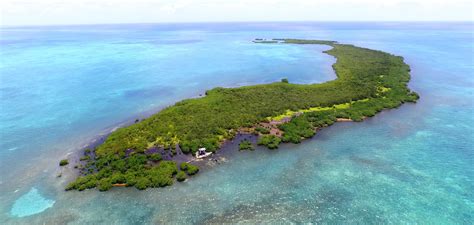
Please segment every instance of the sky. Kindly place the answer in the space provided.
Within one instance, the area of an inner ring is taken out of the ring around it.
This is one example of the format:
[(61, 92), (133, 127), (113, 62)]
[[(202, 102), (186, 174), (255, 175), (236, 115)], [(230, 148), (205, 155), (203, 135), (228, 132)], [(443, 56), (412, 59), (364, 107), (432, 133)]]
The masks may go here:
[(151, 23), (190, 22), (219, 22), (242, 21), (474, 21), (474, 5), (473, 0), (0, 0), (0, 26), (40, 25), (77, 24)]

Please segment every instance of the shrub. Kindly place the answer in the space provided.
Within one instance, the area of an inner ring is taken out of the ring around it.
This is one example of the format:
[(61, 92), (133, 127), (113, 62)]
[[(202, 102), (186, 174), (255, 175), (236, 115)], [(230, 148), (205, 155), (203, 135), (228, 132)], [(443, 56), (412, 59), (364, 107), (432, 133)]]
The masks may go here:
[(269, 134), (270, 132), (270, 130), (266, 128), (262, 127), (258, 126), (260, 127), (256, 127), (255, 130), (256, 131), (262, 134)]
[(298, 117), (294, 117), (291, 121), (285, 124), (280, 125), (279, 128), (284, 132), (282, 137), (282, 141), (285, 142), (300, 143), (302, 138), (308, 138), (314, 136), (315, 133), (313, 125), (311, 122), (312, 120), (313, 122), (315, 114), (311, 115), (303, 115)]
[(90, 189), (96, 187), (97, 183), (97, 179), (95, 175), (88, 175), (86, 176), (80, 177), (75, 180), (75, 181), (70, 183), (66, 186), (65, 190), (71, 190), (76, 189), (80, 191), (82, 191), (86, 189)]
[(124, 173), (127, 169), (127, 162), (126, 164), (125, 160), (121, 159), (119, 160), (117, 160), (110, 163), (110, 166), (113, 170)]
[(183, 161), (180, 165), (180, 169), (183, 171), (186, 171), (189, 164), (190, 163), (184, 162)]
[(60, 166), (64, 166), (69, 164), (69, 161), (66, 159), (64, 159), (60, 161), (59, 164)]
[(254, 150), (254, 147), (251, 142), (247, 140), (244, 140), (240, 142), (239, 146), (239, 150)]
[(180, 168), (181, 170), (186, 172), (187, 174), (191, 176), (196, 174), (197, 172), (198, 174), (199, 169), (200, 168), (196, 166), (189, 163), (183, 162), (182, 164), (181, 162)]
[(171, 175), (169, 176), (175, 175), (178, 171), (177, 165), (176, 162), (172, 161), (163, 161), (156, 167), (152, 168), (152, 172), (154, 170), (158, 170), (165, 173)]
[(260, 137), (257, 144), (260, 145), (262, 145), (267, 147), (270, 149), (274, 149), (278, 148), (279, 143), (280, 145), (281, 140), (280, 138), (274, 135), (265, 135), (261, 137)]
[(87, 187), (83, 184), (84, 185), (80, 185), (77, 189), (79, 191), (84, 191), (86, 188)]
[(125, 175), (125, 178), (127, 186), (134, 186), (137, 182), (135, 174), (131, 172), (127, 172)]
[(187, 177), (186, 173), (183, 171), (179, 171), (176, 176), (177, 181), (181, 182), (185, 180)]
[(79, 179), (76, 180), (68, 184), (65, 189), (67, 191), (71, 190), (78, 189), (78, 188), (80, 185)]
[(189, 164), (187, 171), (187, 174), (191, 176), (197, 174), (199, 171), (199, 167), (195, 166), (196, 165)]
[(93, 177), (86, 183), (82, 185), (84, 185), (86, 189), (91, 189), (96, 187), (97, 185), (97, 179), (96, 181), (95, 177)]
[(99, 191), (106, 191), (112, 188), (112, 185), (110, 179), (106, 178), (101, 179), (98, 183), (98, 187)]
[(140, 177), (138, 178), (137, 178), (136, 182), (135, 187), (140, 190), (143, 190), (150, 186), (150, 180), (146, 177)]
[(154, 153), (150, 155), (149, 156), (148, 158), (152, 161), (157, 162), (161, 160), (162, 160), (162, 155), (159, 153)]
[(147, 186), (150, 187), (163, 187), (172, 185), (173, 183), (172, 175), (171, 174), (159, 173), (158, 174), (154, 173), (155, 174), (151, 174), (148, 176), (147, 177), (150, 182), (151, 183)]
[(111, 176), (110, 181), (113, 184), (119, 184), (126, 183), (126, 178), (123, 174), (119, 173), (115, 173)]
[(280, 82), (285, 83), (289, 83), (288, 79), (286, 78), (284, 78), (280, 80), (282, 81)]
[(359, 122), (363, 120), (363, 116), (359, 113), (357, 112), (355, 112), (351, 114), (351, 119), (356, 122)]

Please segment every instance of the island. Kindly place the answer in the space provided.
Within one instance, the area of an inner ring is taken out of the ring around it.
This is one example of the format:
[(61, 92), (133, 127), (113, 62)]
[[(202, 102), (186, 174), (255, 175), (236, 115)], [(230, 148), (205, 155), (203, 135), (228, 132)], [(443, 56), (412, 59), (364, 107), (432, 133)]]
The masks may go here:
[[(164, 160), (162, 152), (167, 152), (171, 155), (182, 154), (194, 154), (202, 147), (211, 152), (218, 152), (223, 143), (234, 138), (238, 134), (246, 133), (258, 135), (258, 144), (275, 150), (282, 142), (300, 143), (304, 139), (312, 137), (322, 128), (339, 121), (361, 121), (385, 109), (395, 108), (406, 102), (416, 102), (419, 98), (418, 94), (410, 90), (407, 85), (410, 79), (410, 68), (401, 57), (380, 51), (343, 44), (334, 41), (289, 39), (254, 39), (255, 44), (315, 44), (332, 46), (331, 50), (324, 51), (338, 60), (332, 65), (338, 79), (318, 84), (293, 84), (286, 79), (274, 83), (230, 88), (218, 87), (207, 91), (203, 97), (183, 100), (151, 116), (132, 125), (118, 129), (110, 134), (105, 141), (94, 148), (85, 150), (82, 164), (76, 166), (82, 174), (77, 179), (67, 185), (66, 190), (82, 190), (96, 188), (101, 191), (106, 191), (115, 186), (135, 187), (140, 190), (152, 187), (165, 187), (173, 184), (175, 180), (182, 182), (199, 171), (198, 167), (189, 162), (181, 162), (172, 157)], [(239, 147), (244, 150), (253, 150), (252, 144), (246, 140)]]

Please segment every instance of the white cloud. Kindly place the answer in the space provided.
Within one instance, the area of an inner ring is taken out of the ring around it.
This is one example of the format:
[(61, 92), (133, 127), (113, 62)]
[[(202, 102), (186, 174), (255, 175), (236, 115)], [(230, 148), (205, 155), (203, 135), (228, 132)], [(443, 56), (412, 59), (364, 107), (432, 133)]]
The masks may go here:
[(473, 2), (468, 0), (326, 0), (192, 0), (0, 0), (1, 25), (56, 24), (125, 23), (163, 22), (229, 21), (291, 21), (295, 20), (318, 21), (365, 21), (369, 20), (384, 21), (418, 21), (435, 20), (440, 21), (463, 20), (474, 20)]

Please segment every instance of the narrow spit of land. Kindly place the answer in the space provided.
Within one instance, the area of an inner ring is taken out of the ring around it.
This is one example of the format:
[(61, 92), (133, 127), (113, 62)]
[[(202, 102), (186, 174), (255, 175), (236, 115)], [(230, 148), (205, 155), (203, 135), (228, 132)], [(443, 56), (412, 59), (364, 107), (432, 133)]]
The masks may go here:
[[(402, 57), (383, 52), (330, 41), (289, 39), (274, 39), (270, 40), (256, 39), (255, 44), (315, 44), (328, 45), (333, 48), (324, 52), (333, 56), (338, 60), (333, 66), (338, 79), (320, 84), (291, 84), (285, 78), (280, 82), (234, 88), (215, 88), (206, 92), (205, 97), (194, 99), (186, 99), (128, 127), (121, 128), (110, 134), (105, 141), (94, 149), (86, 149), (81, 165), (76, 165), (80, 170), (82, 175), (68, 185), (65, 190), (82, 190), (94, 188), (104, 191), (114, 186), (133, 186), (139, 189), (172, 185), (175, 180), (182, 181), (198, 172), (200, 168), (185, 162), (179, 165), (173, 157), (163, 160), (163, 152), (173, 156), (178, 152), (191, 155), (203, 146), (209, 151), (217, 151), (226, 140), (231, 140), (239, 133), (251, 133), (259, 135), (258, 144), (275, 150), (281, 142), (299, 143), (303, 139), (313, 137), (318, 129), (332, 124), (337, 121), (359, 121), (372, 116), (384, 109), (396, 108), (405, 102), (416, 102), (418, 95), (407, 87), (410, 77), (410, 68), (404, 62)], [(246, 142), (241, 145), (246, 149), (252, 149), (251, 143)]]

